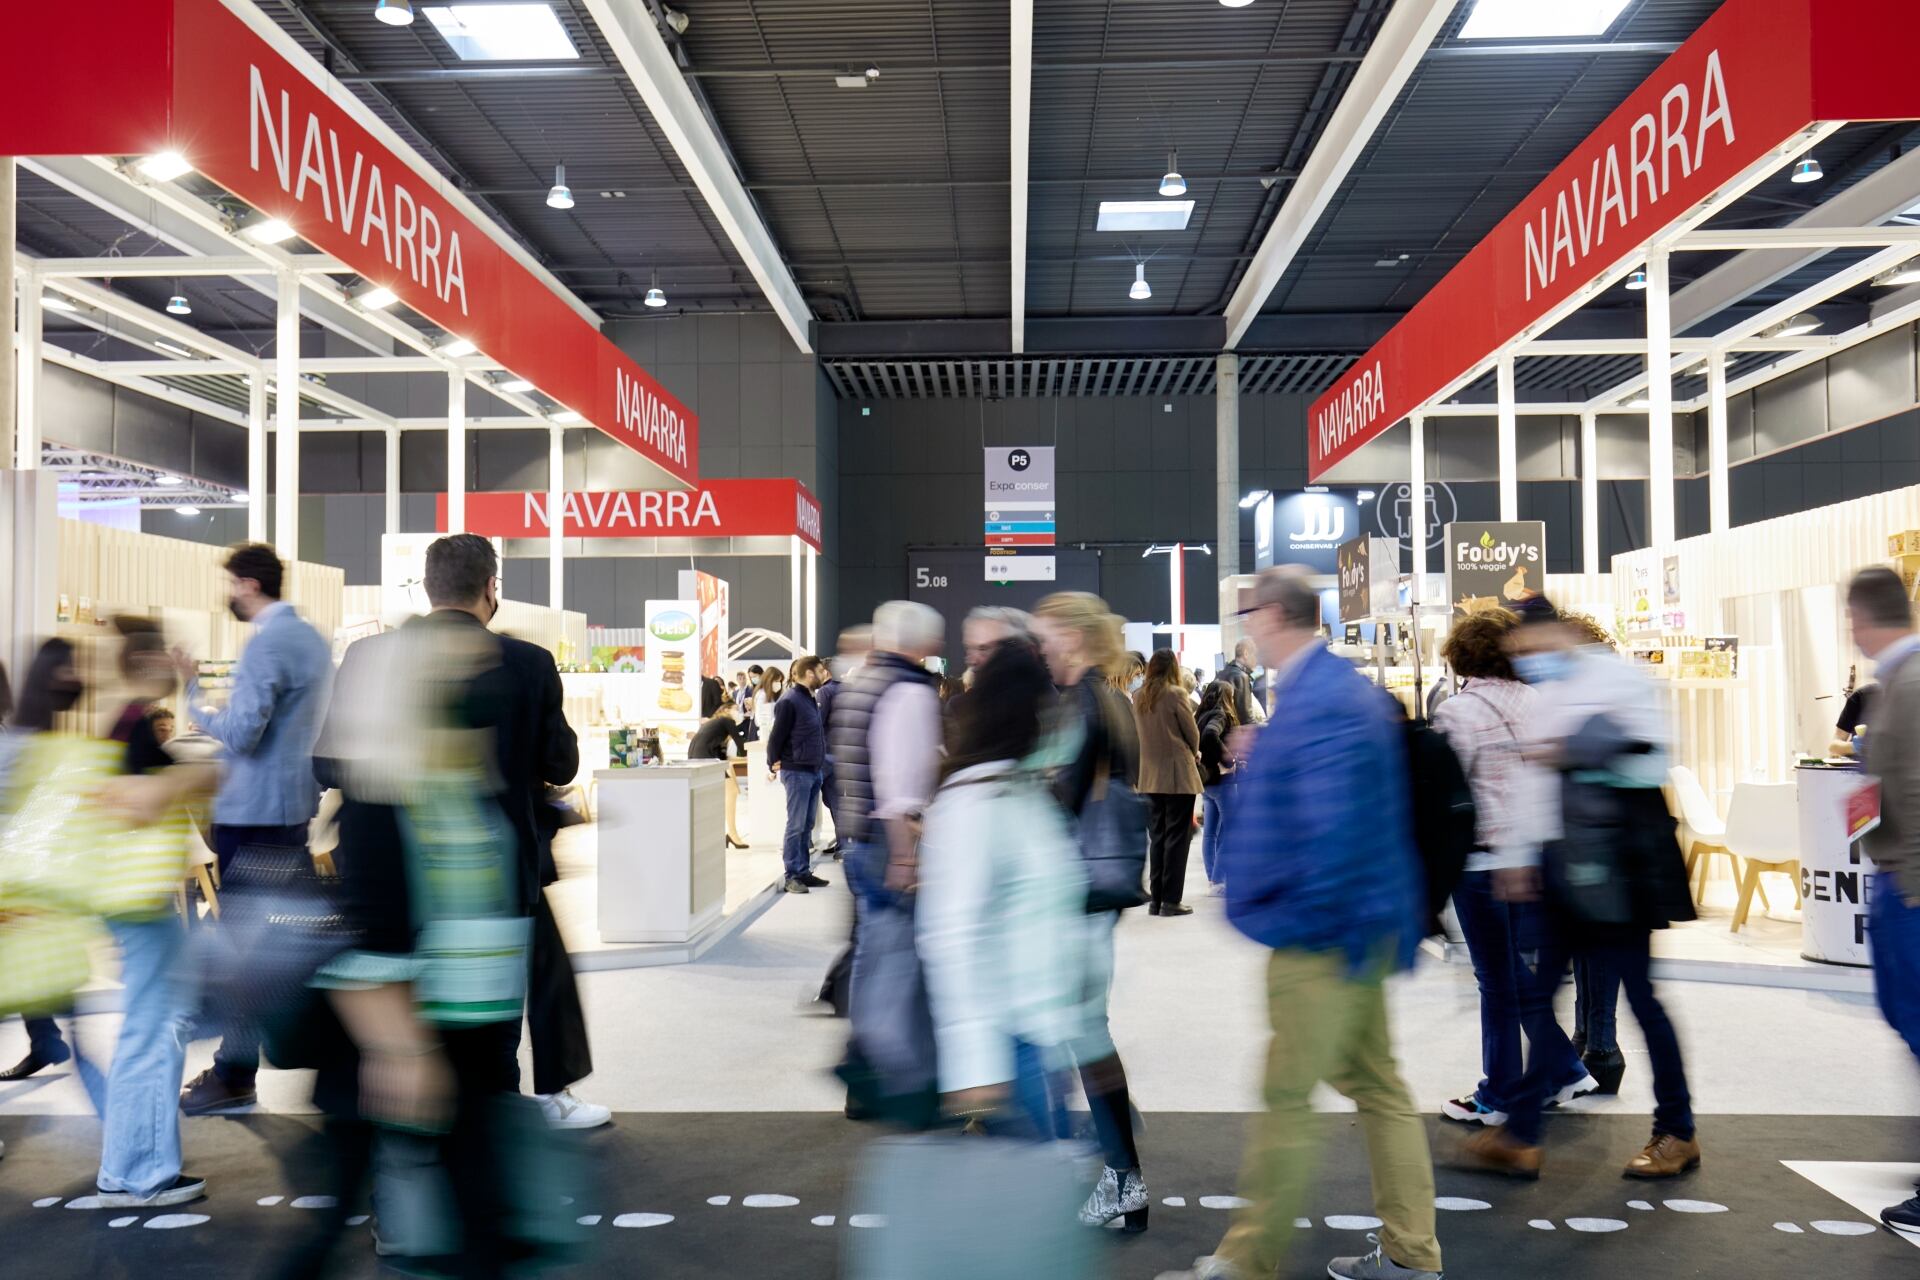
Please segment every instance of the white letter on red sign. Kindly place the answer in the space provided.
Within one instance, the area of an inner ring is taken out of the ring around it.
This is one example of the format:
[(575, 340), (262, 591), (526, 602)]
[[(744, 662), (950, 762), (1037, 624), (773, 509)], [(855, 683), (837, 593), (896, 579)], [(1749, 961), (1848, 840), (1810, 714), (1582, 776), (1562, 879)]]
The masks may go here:
[(322, 146), (320, 126), (315, 114), (309, 113), (300, 160), (300, 164), (293, 194), (296, 201), (304, 201), (309, 175), (320, 192), (323, 204), (323, 215), (329, 223), (333, 220), (332, 203), (324, 169), (325, 153)]
[(1683, 83), (1674, 85), (1663, 97), (1661, 105), (1661, 187), (1663, 196), (1670, 188), (1670, 155), (1677, 151), (1682, 179), (1690, 176), (1693, 167), (1686, 139), (1686, 126), (1690, 112), (1690, 92)]
[(290, 159), (289, 94), (283, 89), (280, 94), (280, 128), (275, 132), (271, 107), (258, 66), (250, 64), (250, 159), (252, 170), (260, 169), (259, 137), (261, 125), (264, 119), (272, 160), (282, 189), (287, 190), (290, 185)]
[(1696, 169), (1702, 164), (1708, 127), (1717, 121), (1721, 126), (1725, 143), (1730, 146), (1735, 142), (1735, 129), (1718, 51), (1714, 49), (1708, 56), (1704, 78), (1702, 98), (1702, 113), (1697, 130), (1694, 163)]

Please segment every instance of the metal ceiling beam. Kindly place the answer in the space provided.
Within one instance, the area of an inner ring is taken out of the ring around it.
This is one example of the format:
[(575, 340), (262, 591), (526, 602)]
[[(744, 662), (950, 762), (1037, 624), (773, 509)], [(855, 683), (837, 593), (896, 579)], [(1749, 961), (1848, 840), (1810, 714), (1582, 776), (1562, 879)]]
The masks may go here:
[(1872, 226), (1793, 226), (1779, 228), (1757, 228), (1742, 230), (1700, 230), (1689, 233), (1671, 246), (1674, 252), (1708, 251), (1719, 252), (1739, 252), (1751, 250), (1807, 250), (1824, 251), (1847, 248), (1877, 248), (1905, 244), (1920, 248), (1920, 226), (1904, 225)]
[(246, 425), (246, 414), (202, 397), (170, 387), (145, 377), (125, 373), (115, 368), (116, 362), (99, 361), (64, 349), (49, 343), (42, 346), (42, 357), (47, 362), (65, 367), (115, 385), (242, 427)]
[(1681, 48), (1678, 42), (1641, 41), (1534, 43), (1492, 43), (1481, 41), (1454, 41), (1433, 46), (1429, 56), (1441, 58), (1521, 56), (1571, 56), (1582, 57), (1604, 55), (1631, 54), (1667, 56)]
[[(1748, 252), (1734, 258), (1672, 295), (1674, 332), (1682, 333), (1815, 260), (1824, 250), (1778, 249)], [(1793, 223), (1791, 229), (1874, 226), (1920, 203), (1920, 149), (1896, 159), (1844, 191), (1834, 195)]]
[[(63, 276), (88, 278), (181, 277), (233, 277), (274, 274), (276, 268), (258, 259), (245, 255), (208, 256), (182, 254), (133, 257), (43, 258), (37, 260), (37, 267), (42, 277)], [(320, 273), (330, 272), (345, 273), (351, 270), (337, 259), (325, 254), (291, 254), (297, 271)]]
[(1017, 355), (1025, 350), (1026, 334), (1027, 244), (1029, 214), (1030, 140), (1032, 99), (1034, 0), (1011, 0), (1010, 35), (1010, 221), (1011, 351)]
[(811, 313), (771, 234), (728, 159), (725, 146), (707, 120), (654, 22), (643, 6), (608, 0), (583, 1), (660, 129), (701, 192), (711, 210), (802, 353), (810, 352), (808, 329)]
[[(898, 178), (747, 181), (742, 185), (750, 192), (877, 191), (904, 189), (1000, 189), (1010, 187), (1009, 177), (992, 178)], [(677, 194), (698, 189), (694, 184), (662, 183), (647, 175), (629, 174), (622, 180), (589, 182), (576, 176), (577, 190), (625, 190), (629, 199), (659, 194)], [(1292, 170), (1255, 168), (1212, 172), (1182, 172), (1190, 187), (1196, 183), (1243, 181), (1287, 181), (1299, 176)], [(1058, 188), (1142, 182), (1140, 172), (1082, 177), (1029, 177), (1029, 187)], [(466, 189), (471, 195), (545, 197), (550, 187), (522, 185), (503, 187), (476, 187)], [(1422, 175), (1405, 174), (1396, 176), (1416, 178)], [(1434, 173), (1430, 177), (1458, 175)]]
[(1402, 87), (1438, 36), (1458, 0), (1399, 0), (1391, 8), (1302, 171), (1264, 237), (1258, 251), (1228, 305), (1225, 349), (1235, 350), (1392, 107)]

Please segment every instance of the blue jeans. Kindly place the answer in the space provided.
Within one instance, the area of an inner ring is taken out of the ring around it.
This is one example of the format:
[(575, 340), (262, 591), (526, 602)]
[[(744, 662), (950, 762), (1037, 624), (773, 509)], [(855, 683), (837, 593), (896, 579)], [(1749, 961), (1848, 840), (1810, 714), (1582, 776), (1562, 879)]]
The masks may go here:
[(1515, 1102), (1525, 1070), (1521, 1039), (1523, 1030), (1534, 1054), (1542, 1056), (1551, 1092), (1581, 1080), (1586, 1071), (1553, 1014), (1551, 988), (1544, 992), (1530, 965), (1540, 944), (1543, 925), (1542, 910), (1537, 902), (1503, 902), (1494, 895), (1492, 872), (1478, 871), (1463, 874), (1452, 899), (1468, 947), (1480, 993), (1483, 1077), (1475, 1095), (1483, 1106), (1495, 1111), (1509, 1111)]
[(1869, 938), (1878, 1001), (1887, 1023), (1903, 1038), (1916, 1057), (1920, 1057), (1920, 908), (1906, 903), (1893, 877), (1879, 872), (1871, 880), (1869, 911)]
[(1621, 983), (1620, 977), (1610, 966), (1604, 955), (1593, 954), (1575, 958), (1573, 965), (1575, 992), (1575, 1029), (1585, 1051), (1607, 1054), (1617, 1051), (1617, 1009)]
[(786, 821), (783, 842), (783, 861), (786, 875), (791, 879), (809, 874), (811, 857), (811, 836), (821, 792), (821, 772), (784, 768), (779, 772), (786, 795)]
[(186, 937), (182, 921), (170, 915), (152, 920), (107, 922), (123, 958), (124, 1015), (109, 1072), (103, 1087), (92, 1074), (82, 1073), (104, 1122), (103, 1150), (96, 1184), (103, 1190), (149, 1195), (171, 1185), (181, 1172), (179, 1095), (185, 1064), (190, 976), (183, 962)]
[(1202, 799), (1203, 808), (1202, 845), (1203, 868), (1209, 886), (1221, 883), (1217, 872), (1218, 852), (1224, 819), (1224, 807), (1228, 800), (1232, 783), (1225, 781), (1203, 788)]
[[(1628, 940), (1583, 944), (1578, 957), (1599, 960), (1620, 982), (1649, 1048), (1656, 1105), (1652, 1127), (1655, 1134), (1690, 1140), (1696, 1130), (1678, 1037), (1655, 993), (1650, 978), (1650, 933), (1642, 932)], [(1542, 1106), (1551, 1088), (1546, 1062), (1537, 1055), (1532, 1056), (1509, 1116), (1508, 1130), (1517, 1140), (1534, 1146), (1540, 1142)], [(1572, 949), (1549, 927), (1549, 936), (1540, 948), (1537, 972), (1541, 996), (1549, 1002), (1565, 974)]]

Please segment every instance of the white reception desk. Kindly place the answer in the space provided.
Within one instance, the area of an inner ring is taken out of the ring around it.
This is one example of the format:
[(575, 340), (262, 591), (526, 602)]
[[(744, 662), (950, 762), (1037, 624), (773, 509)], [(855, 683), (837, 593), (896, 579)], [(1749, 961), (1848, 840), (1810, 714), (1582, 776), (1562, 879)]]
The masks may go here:
[(670, 943), (691, 941), (720, 918), (724, 910), (726, 878), (723, 766), (716, 761), (597, 771), (598, 927), (603, 943)]
[(1849, 842), (1845, 808), (1849, 798), (1867, 780), (1859, 769), (1801, 766), (1795, 770), (1799, 816), (1801, 889), (1803, 902), (1803, 956), (1811, 960), (1858, 967), (1871, 967), (1871, 955), (1866, 936), (1869, 880), (1875, 868), (1856, 842)]

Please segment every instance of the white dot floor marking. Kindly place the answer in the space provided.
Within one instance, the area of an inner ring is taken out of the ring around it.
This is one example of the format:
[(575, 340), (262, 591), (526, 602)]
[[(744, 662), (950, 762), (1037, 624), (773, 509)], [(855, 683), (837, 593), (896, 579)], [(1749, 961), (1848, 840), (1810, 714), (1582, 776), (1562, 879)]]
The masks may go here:
[(264, 1207), (269, 1207), (278, 1205), (284, 1200), (284, 1196), (280, 1195), (272, 1195), (256, 1199), (256, 1205)]
[(1642, 1200), (1632, 1200), (1626, 1203), (1628, 1208), (1639, 1211), (1654, 1211), (1655, 1206), (1649, 1202)]
[(1293, 1225), (1295, 1229), (1304, 1230), (1311, 1229), (1313, 1226), (1312, 1220), (1307, 1218), (1295, 1218)]
[(887, 1227), (888, 1221), (885, 1214), (857, 1214), (848, 1216), (847, 1222), (850, 1227), (862, 1229), (875, 1229)]
[(579, 1216), (576, 1220), (577, 1225), (586, 1226), (597, 1226), (601, 1221), (603, 1216), (596, 1214)]
[(1880, 1229), (1873, 1224), (1863, 1222), (1844, 1220), (1815, 1220), (1811, 1224), (1814, 1230), (1823, 1234), (1841, 1236), (1853, 1236), (1874, 1234)]
[(811, 1218), (811, 1225), (818, 1227), (832, 1227), (835, 1223), (836, 1219), (835, 1215), (821, 1215)]
[(53, 1206), (60, 1203), (61, 1197), (56, 1196), (37, 1199), (33, 1202), (33, 1207), (38, 1208), (44, 1208)]
[(1776, 1222), (1773, 1226), (1776, 1231), (1791, 1234), (1804, 1234), (1803, 1230), (1798, 1224), (1790, 1222)]
[(614, 1218), (613, 1225), (618, 1228), (628, 1228), (639, 1229), (663, 1226), (674, 1221), (673, 1215), (653, 1213), (626, 1213)]
[(801, 1202), (795, 1197), (779, 1194), (755, 1194), (744, 1197), (741, 1202), (744, 1207), (755, 1208), (775, 1208), (796, 1206)]
[(370, 1220), (370, 1216), (365, 1214), (350, 1216), (345, 1221), (345, 1225), (352, 1227), (363, 1225)]
[(1544, 1231), (1555, 1231), (1555, 1226), (1551, 1221), (1542, 1219), (1534, 1219), (1529, 1221), (1528, 1225), (1532, 1228)]
[(1628, 1230), (1628, 1223), (1622, 1220), (1606, 1218), (1577, 1217), (1566, 1220), (1567, 1227), (1576, 1232), (1602, 1234)]
[(1250, 1206), (1250, 1201), (1241, 1197), (1229, 1195), (1202, 1196), (1198, 1202), (1201, 1207), (1216, 1210), (1234, 1210)]
[(1163, 1199), (1162, 1204), (1169, 1207), (1185, 1207), (1187, 1203), (1186, 1198), (1179, 1196), (1171, 1196)]
[(101, 1198), (97, 1195), (80, 1197), (67, 1201), (65, 1207), (71, 1210), (94, 1210), (102, 1208)]
[(1727, 1206), (1713, 1202), (1685, 1199), (1670, 1199), (1662, 1202), (1667, 1209), (1677, 1212), (1695, 1214), (1715, 1214), (1728, 1212)]
[(109, 1222), (109, 1226), (116, 1229), (128, 1227), (138, 1221), (137, 1216), (125, 1216), (113, 1219)]
[(180, 1214), (165, 1214), (150, 1219), (143, 1224), (146, 1229), (166, 1230), (190, 1227), (207, 1223), (210, 1219), (209, 1215), (182, 1213)]
[(570, 1206), (574, 1204), (574, 1198), (570, 1196), (559, 1196), (559, 1203), (563, 1206)]
[(335, 1208), (338, 1202), (336, 1197), (325, 1195), (300, 1196), (291, 1202), (291, 1208), (306, 1210), (318, 1210)]
[(1489, 1202), (1470, 1198), (1444, 1196), (1435, 1198), (1435, 1207), (1440, 1210), (1461, 1212), (1490, 1210), (1492, 1206)]
[(732, 1199), (731, 1195), (717, 1195), (708, 1198), (706, 1202), (709, 1206), (723, 1207), (729, 1205)]
[(1342, 1230), (1372, 1230), (1380, 1228), (1383, 1224), (1379, 1218), (1365, 1215), (1329, 1215), (1324, 1220), (1326, 1226), (1331, 1229)]

